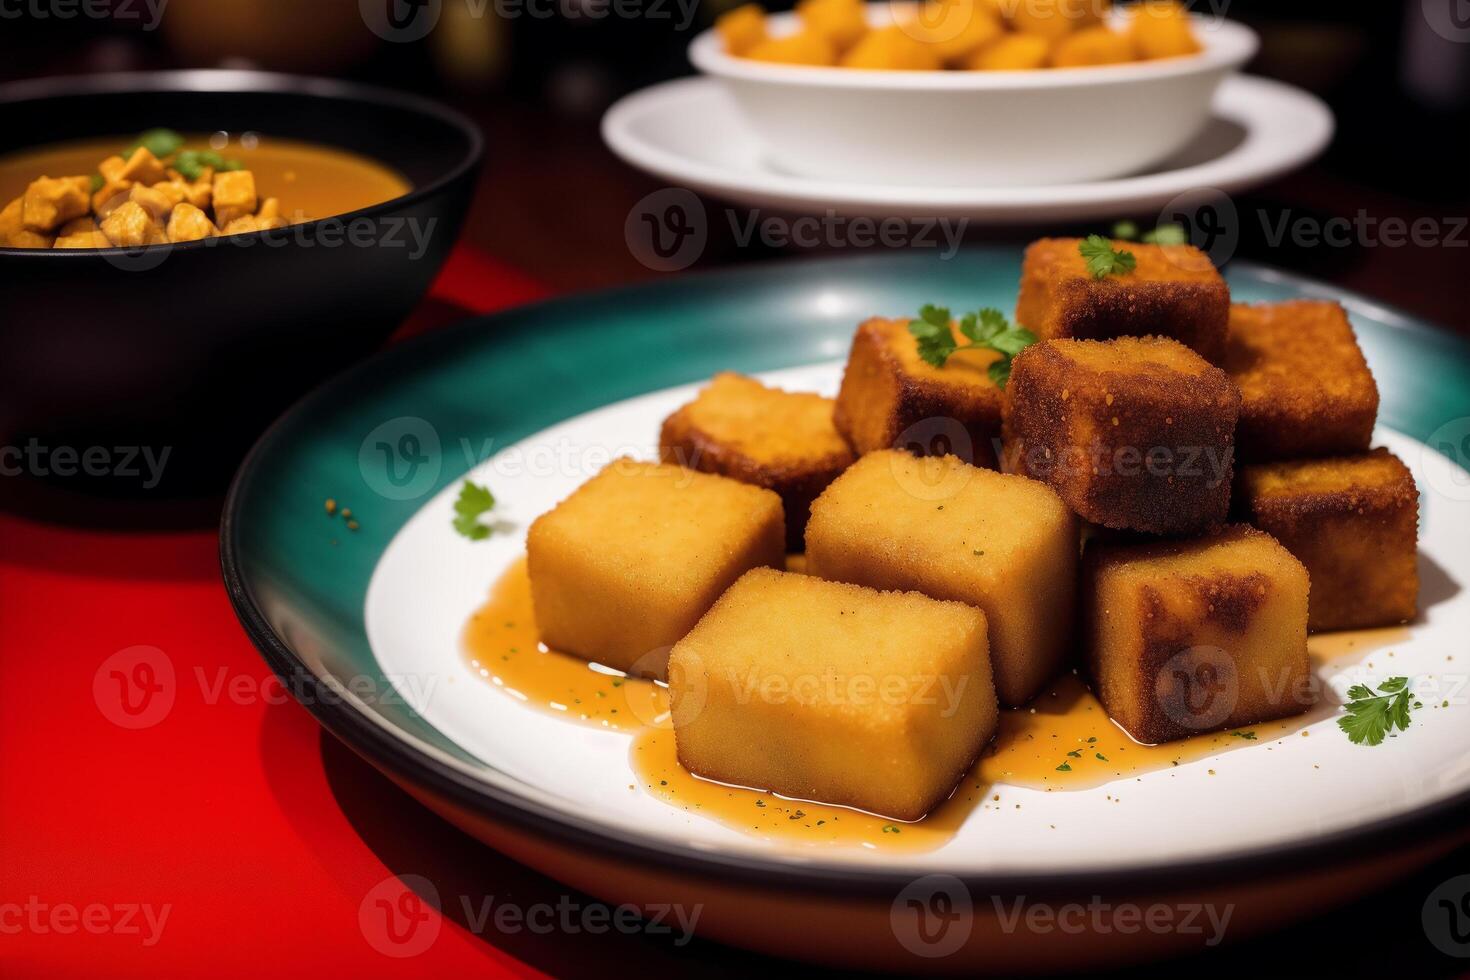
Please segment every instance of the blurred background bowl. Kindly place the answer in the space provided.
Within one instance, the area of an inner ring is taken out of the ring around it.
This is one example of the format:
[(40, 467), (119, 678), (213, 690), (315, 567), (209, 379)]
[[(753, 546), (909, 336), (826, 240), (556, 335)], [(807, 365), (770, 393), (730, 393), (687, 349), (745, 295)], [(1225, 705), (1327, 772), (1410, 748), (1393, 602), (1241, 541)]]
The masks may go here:
[(267, 424), (310, 386), (381, 344), (426, 293), (457, 238), (483, 156), (483, 138), (470, 120), (425, 98), (345, 82), (245, 71), (184, 71), (47, 79), (0, 86), (0, 155), (61, 141), (138, 132), (161, 125), (184, 132), (249, 131), (349, 150), (384, 163), (411, 181), (410, 193), (375, 206), (274, 231), (134, 251), (0, 250), (0, 442), (10, 445), (141, 447), (169, 455), (163, 486), (146, 487), (121, 480), (83, 482), (89, 489), (191, 495), (221, 490), (246, 449)]
[[(1247, 26), (1223, 20), (1194, 17), (1195, 33), (1204, 50), (1194, 55), (1105, 66), (1017, 71), (884, 71), (772, 64), (729, 55), (716, 32), (707, 30), (692, 42), (688, 56), (697, 69), (722, 80), (776, 168), (801, 176), (867, 183), (938, 186), (1034, 186), (1110, 179), (1143, 170), (1183, 148), (1208, 123), (1212, 99), (1221, 81), (1248, 61), (1258, 51), (1258, 36)], [(888, 4), (869, 4), (869, 22), (877, 26), (893, 23), (894, 11)], [(795, 14), (770, 18), (773, 37), (796, 30)]]

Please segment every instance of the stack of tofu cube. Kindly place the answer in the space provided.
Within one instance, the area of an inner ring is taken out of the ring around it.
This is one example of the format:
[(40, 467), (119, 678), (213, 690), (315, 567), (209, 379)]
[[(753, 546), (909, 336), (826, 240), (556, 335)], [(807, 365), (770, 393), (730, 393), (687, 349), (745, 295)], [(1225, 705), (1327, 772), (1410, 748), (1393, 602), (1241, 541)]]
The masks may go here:
[[(838, 399), (782, 391), (725, 373), (664, 423), (659, 464), (617, 460), (532, 525), (527, 541), (536, 618), (548, 646), (670, 684), (679, 760), (698, 776), (914, 820), (945, 799), (995, 733), (1001, 707), (1022, 707), (1076, 660), (1111, 717), (1141, 742), (1159, 742), (1300, 713), (1312, 703), (1307, 631), (1399, 623), (1415, 615), (1417, 496), (1405, 466), (1385, 450), (1369, 450), (1378, 392), (1341, 306), (1315, 301), (1232, 307), (1228, 288), (1206, 255), (1189, 246), (1117, 244), (1137, 257), (1132, 272), (1094, 279), (1073, 240), (1050, 238), (1027, 249), (1016, 320), (1041, 338), (1015, 358), (1004, 390), (989, 375), (994, 351), (963, 351), (938, 368), (920, 358), (906, 320), (870, 319), (857, 329)], [(805, 548), (804, 573), (785, 572), (785, 551)]]

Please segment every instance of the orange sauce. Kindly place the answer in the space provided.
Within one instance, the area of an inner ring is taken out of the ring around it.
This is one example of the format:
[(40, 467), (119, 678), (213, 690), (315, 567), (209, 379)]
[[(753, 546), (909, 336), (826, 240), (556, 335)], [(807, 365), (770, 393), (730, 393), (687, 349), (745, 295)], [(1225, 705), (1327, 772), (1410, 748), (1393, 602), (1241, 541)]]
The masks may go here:
[[(642, 789), (667, 804), (762, 838), (798, 844), (917, 850), (933, 849), (948, 841), (973, 810), (1021, 806), (1005, 798), (1008, 786), (1053, 791), (1086, 789), (1281, 738), (1304, 728), (1306, 715), (1157, 745), (1139, 744), (1111, 721), (1098, 701), (1075, 674), (1065, 674), (1026, 707), (1002, 712), (998, 734), (949, 799), (920, 821), (907, 823), (844, 807), (789, 799), (769, 792), (710, 781), (689, 773), (676, 759), (667, 688), (543, 647), (537, 635), (525, 560), (511, 567), (466, 626), (463, 646), (468, 666), (490, 685), (521, 702), (572, 722), (631, 734), (630, 762)], [(1325, 657), (1357, 635), (1364, 651), (1394, 640), (1369, 633), (1314, 636), (1314, 655)]]

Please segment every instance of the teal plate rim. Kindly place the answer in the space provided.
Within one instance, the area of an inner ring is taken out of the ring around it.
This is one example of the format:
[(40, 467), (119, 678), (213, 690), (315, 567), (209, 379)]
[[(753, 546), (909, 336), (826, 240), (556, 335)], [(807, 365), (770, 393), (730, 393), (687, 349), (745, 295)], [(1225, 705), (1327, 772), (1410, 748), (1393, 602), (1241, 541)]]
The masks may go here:
[[(272, 456), (279, 454), (306, 421), (387, 368), (411, 369), (425, 359), (469, 344), (497, 348), (523, 338), (528, 328), (559, 322), (558, 330), (591, 330), (602, 310), (629, 302), (668, 299), (707, 291), (747, 298), (784, 281), (796, 281), (799, 290), (815, 290), (836, 279), (869, 284), (875, 276), (933, 275), (932, 259), (907, 254), (774, 262), (742, 266), (543, 301), (468, 320), (408, 340), (371, 357), (331, 379), (297, 403), (266, 430), (245, 457), (227, 495), (221, 520), (220, 559), (224, 584), (241, 626), (280, 680), (329, 732), (388, 772), (515, 830), (581, 851), (665, 871), (750, 885), (829, 894), (893, 895), (911, 882), (915, 874), (893, 867), (815, 861), (798, 863), (767, 859), (761, 854), (705, 852), (651, 837), (626, 837), (583, 815), (564, 813), (521, 797), (450, 766), (388, 730), (317, 675), (271, 623), (250, 580), (245, 514)], [(967, 887), (994, 892), (1069, 894), (1101, 889), (1199, 888), (1318, 870), (1345, 853), (1382, 857), (1463, 828), (1470, 813), (1470, 790), (1409, 811), (1307, 840), (1254, 848), (1216, 858), (1143, 867), (1058, 872), (961, 874)], [(1422, 389), (1400, 405), (1392, 425), (1424, 442), (1437, 422), (1470, 415), (1470, 343), (1411, 315), (1352, 292), (1266, 266), (1236, 261), (1226, 270), (1233, 289), (1245, 288), (1244, 301), (1289, 296), (1335, 299), (1347, 307), (1363, 337), (1363, 325), (1411, 337), (1420, 371), (1441, 371), (1439, 413), (1426, 416)], [(1019, 249), (1007, 247), (962, 250), (942, 279), (957, 276), (971, 260), (998, 264), (990, 273), (1011, 276), (1019, 269)], [(380, 534), (382, 547), (434, 492), (461, 476), (460, 470), (408, 506)], [(658, 377), (609, 401), (680, 382)], [(598, 358), (573, 346), (558, 356)], [(731, 369), (774, 369), (787, 364), (736, 365)], [(797, 364), (832, 358), (807, 351)], [(356, 628), (361, 629), (362, 595), (358, 595)], [(709, 375), (704, 364), (686, 382)], [(587, 409), (580, 405), (558, 417), (569, 417)], [(939, 288), (964, 288), (966, 279)], [(853, 320), (840, 329), (849, 338)]]

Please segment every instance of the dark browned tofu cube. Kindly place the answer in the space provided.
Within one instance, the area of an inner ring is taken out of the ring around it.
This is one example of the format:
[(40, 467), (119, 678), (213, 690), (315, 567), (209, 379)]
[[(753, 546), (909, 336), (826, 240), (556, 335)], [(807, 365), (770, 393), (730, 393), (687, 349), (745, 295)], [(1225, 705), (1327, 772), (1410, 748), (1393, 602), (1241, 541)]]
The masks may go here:
[[(862, 323), (856, 333), (835, 409), (835, 425), (859, 455), (889, 448), (903, 449), (921, 455), (954, 455), (975, 466), (994, 467), (1000, 433), (1004, 395), (988, 375), (988, 367), (1003, 355), (993, 351), (980, 349), (957, 352), (939, 369), (919, 357), (917, 341), (908, 330), (908, 320), (875, 318)], [(970, 343), (955, 330), (958, 344)]]
[(1112, 529), (1176, 535), (1199, 533), (1221, 525), (1228, 515), (1233, 467), (1233, 437), (1240, 397), (1229, 377), (1182, 344), (1165, 338), (1121, 338), (1109, 341), (1058, 340), (1036, 343), (1015, 358), (1007, 391), (1005, 468), (1048, 483), (1082, 519)]
[(1409, 469), (1389, 451), (1381, 448), (1365, 454), (1348, 457), (1243, 466), (1238, 491), (1241, 511), (1251, 523), (1273, 535), (1306, 566), (1311, 576), (1310, 629), (1320, 631), (1384, 626), (1409, 621), (1416, 615), (1418, 587), (1417, 564), (1418, 492)]
[(788, 552), (804, 551), (803, 539), (812, 501), (855, 459), (852, 452), (833, 424), (833, 400), (815, 394), (783, 391), (738, 374), (726, 372), (716, 375), (698, 397), (666, 419), (661, 430), (660, 451), (663, 461), (717, 474), (773, 490), (781, 496), (786, 519)]
[(1110, 717), (1141, 743), (1160, 743), (1209, 731), (1239, 727), (1300, 713), (1315, 700), (1306, 645), (1309, 578), (1304, 566), (1268, 534), (1237, 524), (1205, 538), (1127, 546), (1089, 546), (1083, 574), (1086, 656), (1095, 691)]
[(1361, 453), (1369, 448), (1379, 403), (1378, 390), (1343, 308), (1337, 302), (1301, 300), (1282, 303), (1232, 306), (1224, 368), (1241, 390), (1242, 402), (1237, 436), (1238, 454), (1242, 460), (1271, 460)]
[(1016, 321), (1043, 339), (1107, 339), (1123, 336), (1164, 336), (1179, 340), (1215, 364), (1223, 356), (1230, 306), (1229, 289), (1207, 254), (1189, 245), (1154, 245), (1115, 241), (1112, 247), (1132, 253), (1137, 264), (1130, 273), (1093, 278), (1079, 249), (1081, 239), (1042, 239), (1029, 245), (1024, 258)]

